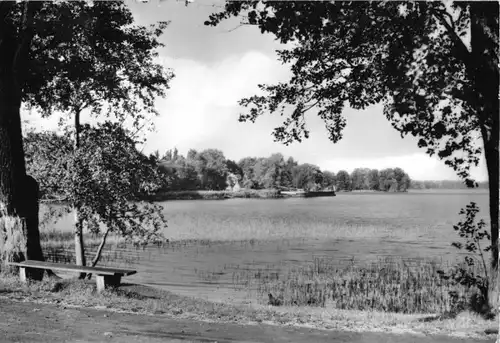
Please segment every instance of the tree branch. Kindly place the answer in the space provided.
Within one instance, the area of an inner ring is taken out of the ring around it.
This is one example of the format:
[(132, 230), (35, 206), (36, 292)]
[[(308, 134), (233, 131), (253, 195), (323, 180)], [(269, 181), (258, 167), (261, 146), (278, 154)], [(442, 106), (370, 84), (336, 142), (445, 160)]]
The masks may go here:
[[(109, 226), (103, 235), (102, 239), (95, 256), (92, 262), (91, 266), (92, 268), (96, 266), (101, 257), (102, 251), (106, 242), (106, 239), (110, 231), (110, 227)], [(87, 279), (90, 279), (92, 275), (91, 273), (87, 274)]]
[(143, 125), (136, 129), (136, 130), (133, 134), (132, 133), (130, 137), (133, 139), (135, 138), (140, 131), (142, 131), (146, 125), (152, 122), (152, 119), (148, 119), (150, 120), (145, 121)]
[(316, 99), (318, 100), (311, 104), (310, 104), (302, 110), (303, 115), (304, 114), (308, 111), (314, 107), (319, 103), (321, 99)]
[(21, 95), (21, 86), (24, 80), (24, 74), (27, 68), (23, 65), (22, 70), (23, 76), (20, 78), (18, 74), (18, 69), (19, 61), (21, 60), (25, 61), (28, 55), (28, 51), (30, 47), (34, 34), (33, 23), (34, 12), (41, 7), (41, 2), (34, 2), (26, 1), (24, 5), (21, 23), (22, 27), (20, 31), (21, 41), (16, 50), (13, 58), (12, 67), (14, 78), (15, 87), (20, 99)]
[[(469, 71), (473, 66), (474, 61), (472, 60), (470, 52), (464, 43), (458, 35), (455, 30), (455, 26), (451, 16), (449, 13), (443, 10), (439, 10), (431, 7), (430, 10), (436, 19), (445, 27), (447, 31), (449, 36), (453, 42), (462, 61), (465, 65)], [(451, 24), (448, 22), (444, 16), (450, 17)]]

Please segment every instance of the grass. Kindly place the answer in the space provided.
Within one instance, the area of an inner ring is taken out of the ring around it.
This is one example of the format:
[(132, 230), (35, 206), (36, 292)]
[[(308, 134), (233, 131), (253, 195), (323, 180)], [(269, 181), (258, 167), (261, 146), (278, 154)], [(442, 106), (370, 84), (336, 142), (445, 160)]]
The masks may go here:
[[(68, 247), (74, 245), (74, 235), (73, 231), (67, 230), (64, 231), (53, 228), (49, 229), (43, 229), (43, 227), (40, 231), (40, 239), (42, 243), (42, 247), (57, 246), (66, 246)], [(84, 237), (85, 244), (92, 246), (100, 244), (101, 238), (99, 235), (95, 235), (86, 233)], [(119, 236), (110, 234), (107, 238), (106, 242), (112, 246), (118, 246), (124, 243), (124, 239), (120, 238)]]
[(340, 269), (337, 262), (324, 258), (316, 258), (309, 265), (292, 268), (283, 273), (276, 272), (276, 269), (244, 270), (233, 273), (232, 280), (235, 288), (255, 286), (258, 295), (262, 303), (274, 302), (268, 298), (275, 299), (274, 303), (281, 306), (304, 306), (327, 307), (345, 310), (376, 311), (398, 313), (434, 313), (453, 314), (467, 309), (468, 300), (476, 293), (476, 289), (453, 284), (439, 277), (437, 271), (447, 267), (436, 262), (412, 263), (402, 260), (390, 259), (380, 260), (367, 266), (359, 266), (352, 264)]
[(254, 306), (238, 306), (177, 295), (170, 292), (139, 285), (124, 285), (117, 289), (97, 293), (93, 282), (70, 279), (59, 280), (51, 279), (25, 285), (20, 283), (17, 277), (2, 273), (0, 277), (0, 296), (15, 300), (50, 303), (56, 303), (60, 306), (90, 307), (158, 316), (173, 316), (177, 318), (218, 322), (234, 322), (242, 324), (263, 323), (282, 325), (294, 325), (328, 329), (355, 331), (377, 331), (445, 334), (464, 337), (486, 337), (485, 330), (494, 328), (494, 322), (484, 320), (469, 312), (465, 312), (455, 319), (434, 317), (425, 315), (409, 315), (368, 311), (364, 312), (317, 308)]
[[(40, 232), (41, 247), (44, 252), (44, 257), (51, 262), (62, 263), (75, 263), (74, 250), (74, 234), (70, 231), (62, 231), (54, 229), (42, 229)], [(137, 257), (123, 252), (128, 248), (125, 240), (116, 235), (109, 235), (106, 241), (106, 245), (100, 260), (103, 264), (119, 260), (126, 264), (130, 264), (137, 261)], [(85, 253), (87, 261), (91, 261), (95, 254), (101, 241), (101, 236), (89, 234), (84, 234), (85, 249)]]

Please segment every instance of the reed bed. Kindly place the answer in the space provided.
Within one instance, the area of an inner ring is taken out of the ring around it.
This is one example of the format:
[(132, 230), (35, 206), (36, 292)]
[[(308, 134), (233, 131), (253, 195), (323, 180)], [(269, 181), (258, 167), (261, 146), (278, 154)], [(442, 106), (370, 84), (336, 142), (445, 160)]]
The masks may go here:
[[(256, 298), (260, 303), (282, 306), (303, 306), (326, 307), (344, 310), (376, 311), (407, 314), (440, 313), (455, 313), (466, 309), (468, 301), (476, 290), (455, 285), (439, 276), (438, 270), (446, 270), (450, 267), (442, 261), (422, 261), (399, 258), (387, 258), (369, 263), (363, 263), (352, 261), (343, 262), (325, 257), (314, 257), (312, 261), (301, 265), (291, 266), (281, 263), (269, 264), (263, 268), (250, 268), (237, 265), (224, 265), (222, 269), (195, 270), (198, 279), (205, 283), (224, 284), (237, 290), (244, 291)], [(65, 234), (61, 236), (42, 235), (42, 244), (48, 260), (56, 262), (73, 263), (74, 259), (72, 236)], [(102, 264), (133, 264), (139, 262), (141, 255), (123, 243), (115, 242), (106, 248), (102, 257)], [(180, 249), (198, 244), (195, 240), (187, 242), (170, 242), (167, 247), (157, 249)], [(91, 258), (97, 248), (97, 244), (88, 244), (87, 257)], [(53, 245), (56, 237), (65, 243), (59, 246)], [(205, 246), (216, 242), (200, 241), (199, 246)], [(250, 248), (259, 241), (252, 241), (246, 248)]]
[(291, 268), (280, 272), (270, 266), (266, 269), (252, 270), (240, 270), (233, 272), (233, 285), (235, 289), (255, 289), (261, 302), (273, 305), (294, 306), (309, 306), (330, 307), (347, 310), (377, 311), (408, 314), (429, 313), (456, 313), (466, 308), (469, 299), (477, 290), (455, 285), (439, 276), (438, 271), (448, 266), (434, 261), (421, 262), (392, 259), (381, 260), (365, 265), (352, 264), (341, 268), (335, 261), (323, 258), (315, 258), (313, 262), (305, 266)]
[[(49, 261), (59, 263), (75, 263), (76, 261), (74, 254), (74, 234), (70, 231), (63, 231), (52, 229), (41, 229), (40, 234), (41, 246), (44, 253), (44, 257)], [(100, 262), (105, 264), (117, 262), (121, 263), (130, 264), (136, 262), (139, 258), (137, 254), (131, 254), (125, 240), (116, 235), (109, 235), (106, 241), (105, 247), (101, 256)], [(102, 238), (98, 235), (88, 234), (84, 234), (85, 249), (85, 253), (87, 261), (91, 261), (94, 257)]]

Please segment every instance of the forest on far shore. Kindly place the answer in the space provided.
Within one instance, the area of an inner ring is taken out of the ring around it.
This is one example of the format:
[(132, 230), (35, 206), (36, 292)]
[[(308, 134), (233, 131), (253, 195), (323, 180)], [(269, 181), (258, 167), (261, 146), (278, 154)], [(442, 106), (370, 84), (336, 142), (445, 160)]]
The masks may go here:
[[(157, 150), (153, 155), (159, 162), (160, 171), (164, 174), (167, 179), (166, 191), (197, 190), (238, 190), (242, 188), (249, 189), (265, 189), (318, 191), (323, 190), (350, 191), (363, 190), (393, 192), (405, 192), (409, 189), (463, 189), (467, 187), (461, 181), (445, 180), (440, 181), (430, 180), (421, 181), (413, 180), (403, 169), (398, 167), (381, 169), (357, 168), (350, 173), (345, 170), (340, 170), (336, 172), (324, 170), (315, 165), (307, 163), (300, 163), (292, 157), (285, 158), (281, 153), (275, 153), (267, 157), (245, 157), (237, 162), (226, 158), (221, 150), (215, 149), (207, 149), (200, 151), (190, 149), (185, 157), (175, 148), (167, 151), (162, 156)], [(487, 188), (487, 182), (479, 182), (478, 188)]]

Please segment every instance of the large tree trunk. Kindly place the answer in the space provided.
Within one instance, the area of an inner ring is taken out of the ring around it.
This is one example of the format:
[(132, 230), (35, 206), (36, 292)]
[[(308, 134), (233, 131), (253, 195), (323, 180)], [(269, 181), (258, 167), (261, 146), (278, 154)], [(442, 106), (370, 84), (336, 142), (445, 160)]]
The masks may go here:
[(469, 71), (477, 91), (475, 102), (480, 124), (487, 166), (489, 185), (489, 212), (490, 216), (492, 253), (491, 262), (491, 275), (496, 276), (492, 278), (492, 284), (490, 288), (489, 297), (490, 304), (495, 307), (500, 305), (500, 292), (498, 292), (499, 254), (498, 236), (499, 224), (499, 102), (499, 41), (499, 6), (498, 2), (479, 2), (470, 4), (471, 24), (471, 55), (473, 63), (469, 66)]
[(74, 208), (75, 234), (75, 250), (76, 264), (81, 266), (85, 266), (86, 264), (83, 236), (83, 222), (80, 215), (78, 208)]
[[(499, 153), (498, 146), (499, 142), (498, 125), (498, 121), (497, 119), (496, 129), (491, 134), (488, 141), (484, 139), (485, 152), (489, 183), (489, 210), (491, 225), (491, 230), (492, 256), (491, 260), (492, 278), (491, 296), (490, 297), (492, 301), (491, 304), (495, 305), (494, 300), (499, 300), (496, 305), (500, 305), (500, 299), (495, 299), (495, 295), (498, 291), (498, 282), (500, 279), (498, 276), (498, 270), (500, 256), (499, 252), (498, 238), (499, 230)], [(500, 294), (496, 294), (498, 297)]]
[[(5, 215), (21, 217), (22, 224), (22, 230), (26, 238), (25, 258), (39, 260), (43, 260), (43, 256), (39, 238), (38, 217), (38, 185), (34, 179), (26, 175), (24, 152), (22, 138), (20, 110), (21, 104), (21, 88), (20, 83), (21, 75), (32, 35), (27, 28), (30, 18), (29, 6), (25, 3), (25, 10), (23, 18), (23, 35), (21, 40), (18, 36), (16, 27), (8, 18), (15, 3), (9, 3), (3, 2), (0, 7), (0, 205)], [(39, 280), (43, 274), (39, 272), (30, 276)]]

